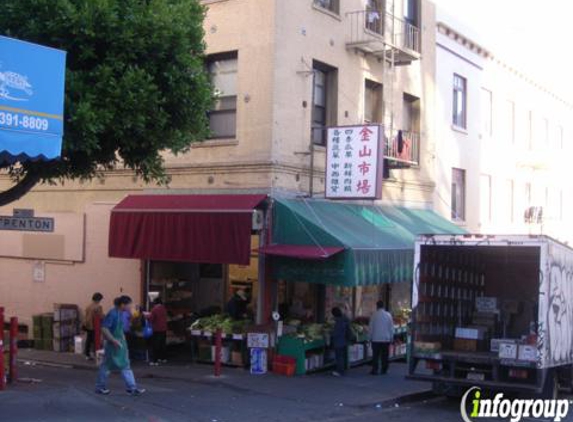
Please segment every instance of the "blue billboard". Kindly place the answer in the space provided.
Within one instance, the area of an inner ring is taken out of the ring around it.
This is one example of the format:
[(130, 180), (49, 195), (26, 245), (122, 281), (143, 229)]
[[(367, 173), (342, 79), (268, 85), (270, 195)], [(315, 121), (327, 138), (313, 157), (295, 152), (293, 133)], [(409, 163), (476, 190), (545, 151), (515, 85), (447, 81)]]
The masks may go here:
[(0, 36), (0, 162), (10, 162), (34, 160), (52, 160), (60, 157), (62, 148), (65, 71), (66, 52), (35, 44)]

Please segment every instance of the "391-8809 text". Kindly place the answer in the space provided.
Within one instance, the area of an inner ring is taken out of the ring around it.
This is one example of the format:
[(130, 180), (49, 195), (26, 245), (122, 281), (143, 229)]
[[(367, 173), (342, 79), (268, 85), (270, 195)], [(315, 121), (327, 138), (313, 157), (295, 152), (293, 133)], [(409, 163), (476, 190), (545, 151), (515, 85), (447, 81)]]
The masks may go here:
[(0, 125), (9, 126), (7, 127), (26, 129), (43, 131), (47, 131), (49, 127), (49, 122), (47, 119), (43, 118), (13, 113), (8, 112), (0, 111)]

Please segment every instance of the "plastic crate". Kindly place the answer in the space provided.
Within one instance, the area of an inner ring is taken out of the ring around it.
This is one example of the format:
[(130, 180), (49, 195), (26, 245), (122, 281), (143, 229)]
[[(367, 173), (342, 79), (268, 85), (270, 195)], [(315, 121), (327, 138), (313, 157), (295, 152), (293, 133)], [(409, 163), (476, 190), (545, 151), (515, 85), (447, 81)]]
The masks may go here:
[(295, 375), (296, 369), (296, 359), (292, 357), (286, 356), (276, 356), (273, 360), (273, 371), (275, 374), (284, 375), (290, 377)]

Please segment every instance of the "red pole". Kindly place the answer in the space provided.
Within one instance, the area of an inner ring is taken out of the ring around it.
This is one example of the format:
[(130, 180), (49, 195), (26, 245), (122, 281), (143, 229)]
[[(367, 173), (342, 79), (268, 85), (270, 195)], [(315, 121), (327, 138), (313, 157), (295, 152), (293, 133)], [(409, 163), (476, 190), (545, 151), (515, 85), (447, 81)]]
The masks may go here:
[(93, 323), (94, 331), (94, 336), (95, 340), (94, 341), (96, 357), (97, 357), (97, 351), (101, 349), (101, 319), (97, 316), (95, 316), (94, 319)]
[(17, 369), (17, 360), (18, 348), (17, 344), (18, 340), (18, 321), (17, 317), (12, 317), (10, 320), (10, 333), (9, 366), (9, 382), (12, 383), (16, 382), (18, 378)]
[(0, 391), (4, 390), (6, 387), (5, 369), (4, 362), (4, 346), (3, 342), (4, 338), (4, 308), (0, 306)]
[(215, 377), (219, 377), (221, 374), (222, 364), (221, 360), (222, 342), (222, 329), (218, 329), (216, 332), (215, 337), (215, 352), (214, 373)]

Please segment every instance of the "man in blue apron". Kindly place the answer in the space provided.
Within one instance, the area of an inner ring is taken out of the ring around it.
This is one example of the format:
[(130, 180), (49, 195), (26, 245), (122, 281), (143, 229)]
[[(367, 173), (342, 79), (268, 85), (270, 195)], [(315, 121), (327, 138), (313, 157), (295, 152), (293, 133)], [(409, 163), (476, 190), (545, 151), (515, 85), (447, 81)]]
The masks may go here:
[(129, 353), (124, 331), (122, 313), (130, 309), (132, 301), (128, 296), (122, 296), (115, 299), (114, 303), (114, 307), (106, 316), (102, 325), (102, 332), (105, 339), (104, 356), (104, 360), (100, 366), (96, 384), (96, 393), (106, 395), (111, 392), (106, 385), (110, 372), (115, 371), (119, 371), (125, 383), (127, 393), (134, 396), (138, 396), (144, 393), (146, 390), (137, 388), (136, 382), (132, 371), (130, 367)]

